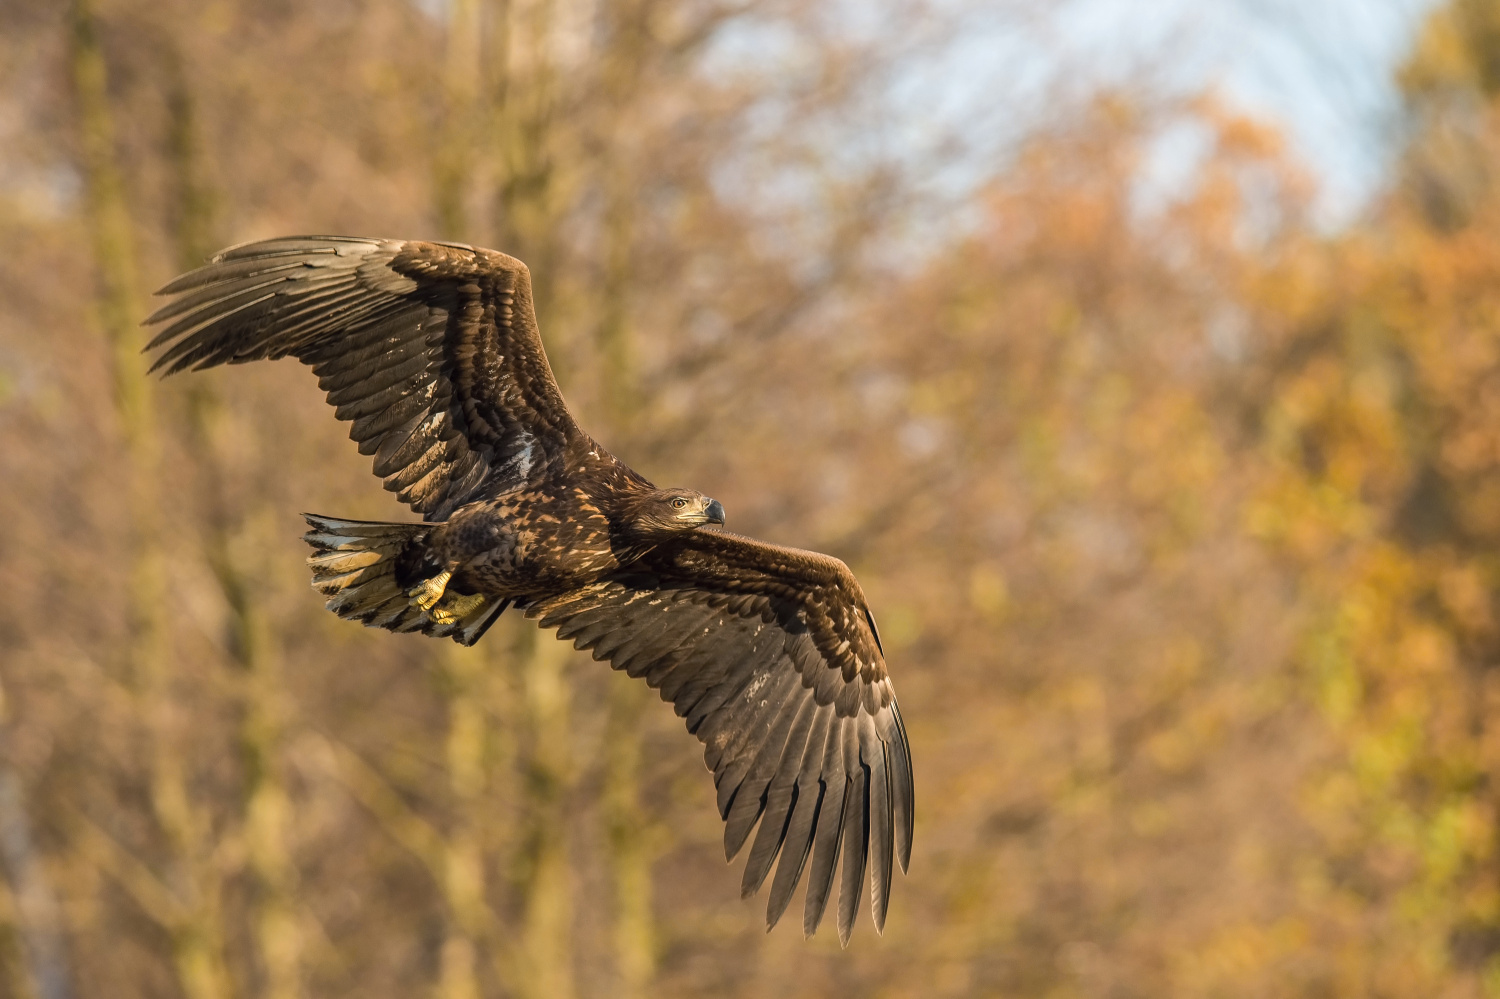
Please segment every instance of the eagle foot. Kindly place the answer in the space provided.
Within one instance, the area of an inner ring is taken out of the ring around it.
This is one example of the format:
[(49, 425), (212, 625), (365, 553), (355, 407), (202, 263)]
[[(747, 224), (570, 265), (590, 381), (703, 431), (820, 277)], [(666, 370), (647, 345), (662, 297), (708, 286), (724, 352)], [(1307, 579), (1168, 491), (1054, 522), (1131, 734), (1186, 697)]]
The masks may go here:
[(424, 611), (428, 611), (436, 605), (444, 595), (447, 584), (451, 578), (452, 574), (451, 570), (445, 570), (437, 575), (425, 580), (410, 588), (406, 592), (411, 599), (410, 604)]
[(486, 602), (486, 597), (478, 593), (469, 595), (455, 595), (447, 598), (441, 605), (433, 607), (427, 611), (429, 619), (440, 625), (454, 624), (466, 617)]

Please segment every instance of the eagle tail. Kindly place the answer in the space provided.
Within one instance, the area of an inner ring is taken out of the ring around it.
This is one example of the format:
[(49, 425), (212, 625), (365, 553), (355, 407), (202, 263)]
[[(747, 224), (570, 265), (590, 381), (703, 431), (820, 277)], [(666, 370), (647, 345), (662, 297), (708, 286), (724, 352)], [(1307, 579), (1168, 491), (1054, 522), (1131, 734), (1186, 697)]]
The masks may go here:
[(313, 574), (312, 585), (329, 598), (326, 607), (340, 617), (397, 632), (417, 632), (434, 637), (449, 637), (463, 646), (472, 646), (501, 614), (510, 601), (492, 596), (454, 622), (440, 623), (414, 603), (397, 578), (398, 564), (410, 559), (427, 538), (434, 525), (354, 521), (304, 513), (311, 528), (303, 537), (317, 552), (307, 560)]

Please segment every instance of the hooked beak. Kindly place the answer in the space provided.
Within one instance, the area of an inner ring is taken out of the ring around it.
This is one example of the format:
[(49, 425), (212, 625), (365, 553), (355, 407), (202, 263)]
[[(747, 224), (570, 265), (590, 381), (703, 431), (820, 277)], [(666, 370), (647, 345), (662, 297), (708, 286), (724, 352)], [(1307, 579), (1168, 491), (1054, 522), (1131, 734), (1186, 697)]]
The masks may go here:
[(725, 521), (725, 511), (723, 506), (719, 501), (710, 499), (705, 509), (706, 523), (720, 525), (724, 525)]

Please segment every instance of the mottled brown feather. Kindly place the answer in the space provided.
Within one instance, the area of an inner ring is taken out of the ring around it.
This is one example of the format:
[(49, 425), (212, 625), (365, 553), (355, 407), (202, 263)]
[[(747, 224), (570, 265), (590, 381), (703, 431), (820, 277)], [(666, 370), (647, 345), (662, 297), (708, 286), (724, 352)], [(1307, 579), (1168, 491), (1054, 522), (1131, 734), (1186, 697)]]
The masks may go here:
[[(159, 352), (152, 369), (180, 370), (290, 355), (312, 365), (339, 418), (355, 422), (351, 434), (364, 454), (377, 454), (378, 475), (417, 512), (436, 522), (473, 498), (540, 481), (560, 464), (566, 444), (582, 435), (563, 402), (543, 350), (534, 315), (529, 272), (523, 263), (502, 253), (455, 244), (322, 236), (269, 240), (230, 248), (158, 292), (171, 299), (145, 322), (164, 327), (150, 343)], [(420, 490), (403, 471), (414, 462), (425, 462)]]
[(759, 824), (742, 882), (746, 893), (757, 891), (781, 856), (766, 913), (768, 926), (778, 921), (805, 870), (810, 874), (803, 931), (811, 935), (820, 920), (842, 856), (839, 921), (840, 940), (847, 941), (868, 868), (874, 921), (883, 929), (894, 860), (905, 870), (909, 861), (912, 789), (909, 745), (858, 583), (841, 562), (826, 556), (768, 545), (722, 532), (693, 532), (642, 557), (631, 573), (534, 604), (527, 613), (598, 658), (644, 678), (673, 704), (705, 746), (705, 761), (716, 776), (727, 856), (736, 854)]
[[(854, 574), (838, 559), (718, 532), (689, 529), (643, 536), (633, 527), (644, 502), (663, 502), (654, 488), (580, 430), (565, 407), (541, 346), (526, 265), (501, 253), (455, 244), (339, 237), (289, 237), (233, 247), (161, 289), (168, 300), (151, 318), (155, 370), (176, 371), (291, 356), (311, 366), (326, 397), (388, 488), (430, 523), (422, 525), (368, 523), (309, 515), (314, 583), (339, 615), (374, 626), (474, 643), (508, 605), (517, 605), (567, 641), (658, 689), (700, 741), (715, 782), (728, 859), (751, 841), (741, 888), (753, 894), (776, 868), (767, 906), (768, 928), (782, 916), (805, 873), (804, 933), (816, 931), (838, 879), (838, 933), (847, 943), (868, 871), (874, 923), (884, 928), (893, 863), (908, 868), (914, 810), (910, 750), (874, 622)], [(519, 530), (544, 526), (551, 576), (493, 575), (471, 556), (511, 552)], [(460, 620), (441, 624), (411, 601), (408, 585), (460, 565), (450, 584), (476, 603)], [(469, 536), (503, 537), (458, 558), (446, 546)]]

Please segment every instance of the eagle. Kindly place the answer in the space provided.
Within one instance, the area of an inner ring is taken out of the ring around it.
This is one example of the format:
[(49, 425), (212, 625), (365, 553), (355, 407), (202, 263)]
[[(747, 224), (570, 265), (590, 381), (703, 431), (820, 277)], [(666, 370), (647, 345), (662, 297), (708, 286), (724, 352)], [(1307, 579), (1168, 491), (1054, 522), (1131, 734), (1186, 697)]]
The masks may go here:
[(742, 878), (742, 898), (757, 893), (776, 864), (766, 912), (767, 931), (779, 921), (805, 874), (803, 934), (816, 932), (838, 879), (837, 933), (847, 946), (867, 876), (876, 931), (884, 931), (894, 860), (907, 870), (912, 842), (914, 793), (909, 745), (873, 617), (855, 575), (836, 558), (726, 533), (722, 503), (690, 488), (658, 488), (586, 434), (568, 411), (542, 348), (527, 265), (501, 252), (454, 243), (334, 236), (297, 236), (234, 245), (159, 290), (168, 300), (150, 316), (152, 371), (176, 372), (290, 356), (313, 368), (323, 392), (386, 487), (424, 519), (419, 523), (370, 522), (307, 514), (312, 580), (334, 614), (366, 625), (474, 644), (508, 606), (659, 692), (701, 742), (716, 786), (728, 862), (756, 831)]

